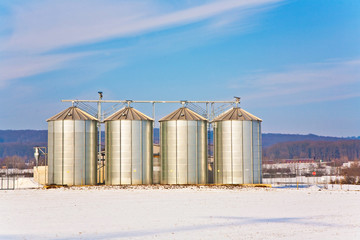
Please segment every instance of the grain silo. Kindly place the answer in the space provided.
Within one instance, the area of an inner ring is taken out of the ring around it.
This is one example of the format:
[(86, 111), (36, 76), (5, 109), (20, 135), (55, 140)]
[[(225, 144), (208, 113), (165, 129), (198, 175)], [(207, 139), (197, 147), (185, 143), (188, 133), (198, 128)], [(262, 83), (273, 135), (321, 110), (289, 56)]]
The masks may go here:
[(262, 147), (261, 136), (261, 119), (253, 115), (238, 107), (235, 107), (220, 115), (213, 120), (214, 138), (215, 183), (220, 184), (254, 184), (262, 182), (262, 159), (262, 155), (261, 151)]
[(207, 184), (207, 120), (203, 117), (187, 108), (183, 107), (159, 120), (160, 124), (160, 138), (161, 175), (161, 184)]
[(105, 119), (106, 137), (106, 178), (105, 183), (108, 185), (135, 184), (152, 184), (153, 159), (153, 119), (131, 107), (125, 107)]
[(48, 119), (48, 180), (49, 184), (64, 185), (96, 185), (97, 161), (97, 119), (84, 111), (76, 107), (69, 107), (69, 108)]

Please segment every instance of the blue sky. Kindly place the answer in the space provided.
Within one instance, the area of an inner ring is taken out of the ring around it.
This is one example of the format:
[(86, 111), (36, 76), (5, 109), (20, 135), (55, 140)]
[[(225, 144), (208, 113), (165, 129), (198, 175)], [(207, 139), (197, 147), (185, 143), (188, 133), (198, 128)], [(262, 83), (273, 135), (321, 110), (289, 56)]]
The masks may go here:
[[(263, 119), (263, 132), (307, 134), (311, 133), (330, 136), (360, 136), (360, 0), (288, 0), (158, 1), (84, 1), (59, 0), (45, 1), (23, 1), (11, 0), (0, 2), (0, 129), (47, 129), (46, 119), (70, 105), (66, 103), (61, 103), (61, 99), (96, 99), (98, 90), (104, 91), (104, 100), (232, 100), (233, 96), (241, 96), (241, 107)], [(159, 105), (157, 113), (160, 117), (174, 110), (180, 105)], [(151, 105), (134, 105), (151, 116)]]

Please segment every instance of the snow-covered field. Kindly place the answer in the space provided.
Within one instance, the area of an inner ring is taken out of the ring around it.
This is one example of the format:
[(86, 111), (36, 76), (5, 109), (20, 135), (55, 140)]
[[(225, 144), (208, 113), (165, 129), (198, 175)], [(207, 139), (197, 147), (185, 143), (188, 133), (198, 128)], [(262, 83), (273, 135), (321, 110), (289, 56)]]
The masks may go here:
[[(319, 190), (317, 186), (301, 189), (249, 188), (191, 187), (183, 188), (167, 189), (163, 187), (140, 187), (127, 188), (115, 187), (106, 187), (43, 189), (19, 189), (11, 191), (0, 191), (0, 239), (7, 239), (360, 239), (360, 187)], [(22, 186), (33, 187), (31, 183), (23, 181)]]

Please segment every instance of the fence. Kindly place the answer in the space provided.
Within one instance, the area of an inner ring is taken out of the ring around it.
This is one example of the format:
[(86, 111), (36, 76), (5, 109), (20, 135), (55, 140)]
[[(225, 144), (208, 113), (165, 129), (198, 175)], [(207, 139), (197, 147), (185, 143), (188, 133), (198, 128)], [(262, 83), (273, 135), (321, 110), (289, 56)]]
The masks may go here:
[(15, 183), (16, 181), (15, 176), (1, 176), (0, 179), (0, 190), (14, 190), (15, 188)]

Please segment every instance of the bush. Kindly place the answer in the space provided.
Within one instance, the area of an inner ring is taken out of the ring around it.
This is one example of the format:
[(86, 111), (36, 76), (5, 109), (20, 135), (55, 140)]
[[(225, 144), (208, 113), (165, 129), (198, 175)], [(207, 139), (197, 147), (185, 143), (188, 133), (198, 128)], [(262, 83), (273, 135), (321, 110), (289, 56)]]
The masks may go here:
[(356, 162), (349, 167), (342, 169), (341, 174), (344, 177), (341, 182), (343, 184), (360, 184), (360, 164), (357, 162)]

